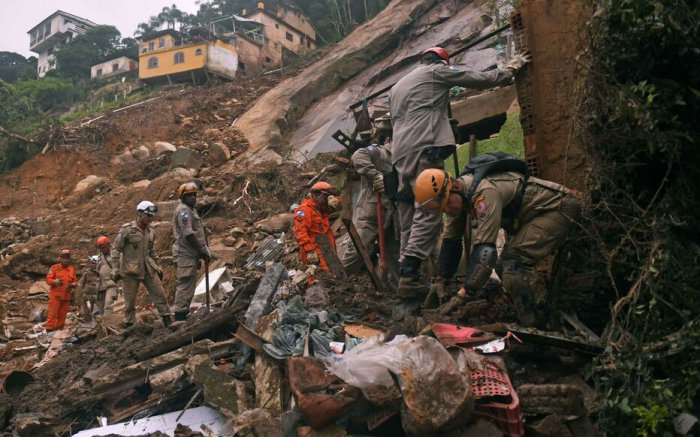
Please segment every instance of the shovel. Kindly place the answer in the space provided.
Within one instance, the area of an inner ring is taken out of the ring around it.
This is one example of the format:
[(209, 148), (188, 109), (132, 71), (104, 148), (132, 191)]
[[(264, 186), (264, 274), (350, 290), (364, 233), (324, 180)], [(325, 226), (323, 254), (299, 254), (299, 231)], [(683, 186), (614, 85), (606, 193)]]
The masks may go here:
[(209, 273), (209, 260), (205, 258), (205, 297), (207, 312), (210, 312), (210, 294)]
[(387, 282), (386, 255), (386, 251), (384, 231), (384, 223), (382, 209), (381, 197), (379, 193), (377, 193), (376, 196), (377, 213), (378, 225), (378, 230), (380, 253), (380, 257), (378, 269), (378, 274), (382, 281)]

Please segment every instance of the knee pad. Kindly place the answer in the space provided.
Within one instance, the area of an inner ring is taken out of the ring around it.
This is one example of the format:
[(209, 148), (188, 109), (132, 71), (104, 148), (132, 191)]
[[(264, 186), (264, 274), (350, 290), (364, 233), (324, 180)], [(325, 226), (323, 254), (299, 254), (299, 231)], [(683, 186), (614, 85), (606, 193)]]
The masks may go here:
[(498, 255), (494, 244), (480, 244), (475, 246), (471, 254), (466, 283), (470, 291), (477, 291), (483, 288), (491, 275), (491, 272), (497, 263)]

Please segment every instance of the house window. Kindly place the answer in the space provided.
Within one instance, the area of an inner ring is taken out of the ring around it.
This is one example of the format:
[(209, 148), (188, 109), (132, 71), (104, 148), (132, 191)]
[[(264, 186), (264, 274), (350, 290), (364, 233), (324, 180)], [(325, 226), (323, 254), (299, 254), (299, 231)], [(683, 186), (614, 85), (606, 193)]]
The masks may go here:
[(204, 53), (203, 52), (201, 48), (197, 48), (195, 52), (195, 56), (200, 56)]
[(102, 76), (102, 69), (97, 69), (96, 76), (98, 77)]
[(185, 57), (184, 52), (176, 52), (174, 56), (174, 64), (179, 64), (184, 63)]
[(118, 63), (114, 63), (113, 65), (112, 63), (112, 72), (117, 72), (119, 68), (119, 64)]
[(278, 44), (276, 41), (274, 44), (274, 48), (277, 49), (278, 48)]
[(165, 47), (165, 41), (164, 37), (160, 37), (162, 38), (159, 38), (159, 48)]
[(265, 57), (266, 62), (268, 63), (272, 63), (272, 59), (268, 57)]
[(275, 25), (276, 30), (277, 29), (279, 29), (279, 25), (277, 22)]
[(70, 19), (64, 18), (64, 24), (70, 24), (73, 22)]
[(312, 47), (311, 46), (311, 44), (310, 40), (307, 40), (307, 44), (306, 42), (308, 48)]
[(48, 49), (48, 55), (52, 55), (54, 52), (54, 48), (52, 47)]
[(45, 37), (48, 37), (51, 33), (51, 22), (50, 22), (45, 25), (44, 33)]
[(286, 39), (292, 42), (293, 42), (294, 38), (293, 40), (293, 35), (291, 33), (287, 32), (286, 33)]
[(154, 50), (155, 46), (154, 42), (152, 41), (150, 41), (148, 46), (150, 51)]
[(148, 63), (148, 68), (151, 69), (158, 68), (158, 57), (152, 56), (154, 57), (149, 58)]

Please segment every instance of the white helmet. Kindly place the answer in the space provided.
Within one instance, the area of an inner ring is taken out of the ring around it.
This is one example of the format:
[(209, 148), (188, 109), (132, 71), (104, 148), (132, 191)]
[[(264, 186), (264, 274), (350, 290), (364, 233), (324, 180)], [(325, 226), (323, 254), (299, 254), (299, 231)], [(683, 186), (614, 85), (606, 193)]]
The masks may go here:
[(149, 201), (141, 201), (137, 206), (137, 211), (139, 215), (145, 213), (149, 215), (154, 215), (157, 211), (158, 209), (156, 205)]
[(94, 264), (97, 264), (99, 260), (99, 257), (95, 255), (89, 257), (89, 261)]

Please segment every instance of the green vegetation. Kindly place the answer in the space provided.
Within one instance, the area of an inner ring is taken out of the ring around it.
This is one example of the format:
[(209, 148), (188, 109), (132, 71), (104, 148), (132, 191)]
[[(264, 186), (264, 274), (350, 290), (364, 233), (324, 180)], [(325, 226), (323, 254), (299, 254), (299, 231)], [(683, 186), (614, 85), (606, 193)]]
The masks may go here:
[(37, 73), (37, 58), (32, 56), (28, 59), (21, 55), (16, 53), (4, 51), (0, 51), (0, 79), (8, 83), (14, 83), (17, 81), (22, 79), (27, 80), (36, 79)]
[(591, 368), (591, 374), (606, 399), (599, 423), (601, 434), (610, 436), (631, 435), (676, 435), (672, 421), (684, 412), (697, 415), (700, 396), (700, 302), (698, 295), (700, 280), (700, 197), (697, 190), (700, 177), (700, 77), (697, 70), (700, 63), (700, 2), (687, 0), (611, 0), (603, 2), (590, 2), (590, 10), (597, 11), (589, 24), (589, 48), (578, 62), (586, 73), (578, 94), (576, 109), (578, 139), (586, 150), (591, 170), (588, 176), (587, 232), (592, 252), (588, 261), (605, 276), (602, 288), (594, 291), (605, 293), (611, 307), (611, 321), (604, 339), (609, 347)]
[[(524, 157), (524, 144), (523, 133), (519, 118), (520, 112), (507, 115), (507, 120), (501, 128), (497, 138), (490, 139), (481, 141), (477, 141), (477, 155), (489, 152), (494, 152), (498, 151), (512, 154), (517, 156)], [(469, 143), (467, 142), (457, 150), (460, 167), (464, 167), (469, 160)], [(449, 158), (445, 162), (445, 169), (453, 175), (459, 174), (462, 171), (455, 172), (453, 159)]]

